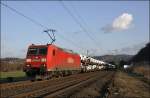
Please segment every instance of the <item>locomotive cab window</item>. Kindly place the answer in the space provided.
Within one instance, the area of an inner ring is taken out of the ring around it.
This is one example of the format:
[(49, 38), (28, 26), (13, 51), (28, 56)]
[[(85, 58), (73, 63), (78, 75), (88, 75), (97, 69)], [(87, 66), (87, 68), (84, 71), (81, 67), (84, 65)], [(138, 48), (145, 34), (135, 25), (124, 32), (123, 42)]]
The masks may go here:
[(55, 55), (55, 51), (54, 49), (52, 53), (53, 55), (54, 57)]
[(47, 53), (47, 48), (39, 48), (39, 55), (46, 55)]
[(31, 55), (36, 55), (38, 50), (37, 48), (29, 48), (28, 51), (28, 53), (26, 54)]
[(28, 49), (28, 53), (26, 54), (31, 55), (46, 55), (47, 53), (47, 47), (43, 47), (45, 48), (30, 48)]

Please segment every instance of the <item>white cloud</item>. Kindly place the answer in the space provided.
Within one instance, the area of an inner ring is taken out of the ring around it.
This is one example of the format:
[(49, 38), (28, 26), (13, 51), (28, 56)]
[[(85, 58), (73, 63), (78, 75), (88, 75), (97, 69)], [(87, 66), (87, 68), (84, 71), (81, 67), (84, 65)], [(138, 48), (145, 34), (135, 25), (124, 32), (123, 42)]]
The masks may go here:
[(129, 29), (130, 25), (132, 24), (133, 18), (132, 14), (126, 13), (124, 13), (115, 19), (114, 20), (110, 25), (107, 25), (101, 29), (105, 31), (103, 32), (110, 33), (108, 32), (120, 31)]

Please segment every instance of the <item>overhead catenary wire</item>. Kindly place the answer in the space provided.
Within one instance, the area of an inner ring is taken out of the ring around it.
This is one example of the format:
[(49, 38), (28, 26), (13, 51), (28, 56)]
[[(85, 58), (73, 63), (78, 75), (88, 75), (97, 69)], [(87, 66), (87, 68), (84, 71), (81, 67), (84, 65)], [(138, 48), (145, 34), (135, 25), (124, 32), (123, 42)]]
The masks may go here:
[(1, 2), (0, 3), (1, 4), (6, 7), (13, 11), (14, 12), (22, 16), (30, 21), (35, 24), (40, 26), (40, 27), (48, 29), (48, 28), (44, 26), (44, 25), (33, 19), (27, 16), (13, 8), (9, 6), (8, 5)]
[[(86, 27), (89, 29), (87, 30), (93, 34), (93, 32), (89, 26), (88, 25), (84, 18), (78, 13), (76, 9), (72, 4), (70, 1), (69, 4), (70, 4), (72, 9), (74, 10), (74, 14), (76, 14), (76, 15), (82, 22), (85, 26)], [(94, 37), (95, 37), (95, 36), (94, 35)]]
[[(48, 29), (48, 27), (44, 25), (30, 17), (27, 16), (14, 8), (9, 6), (8, 5), (1, 2), (0, 3), (0, 4), (8, 8), (12, 11), (25, 18), (30, 21), (36, 25), (37, 25), (45, 29)], [(69, 39), (65, 39), (67, 38), (63, 36), (64, 35), (59, 34), (61, 38), (65, 40), (72, 45), (80, 49), (84, 49), (85, 48), (81, 47), (80, 46)]]
[[(85, 20), (78, 12), (72, 3), (73, 2), (68, 2), (73, 10), (75, 15), (76, 15), (85, 26), (85, 27), (89, 29), (87, 30), (93, 34), (95, 34), (93, 32)], [(96, 44), (100, 44), (101, 46), (101, 43), (99, 42), (97, 43), (95, 39)], [(103, 48), (99, 46), (101, 49)], [(95, 37), (95, 36), (94, 35), (94, 37)]]
[(87, 35), (94, 43), (96, 46), (100, 44), (97, 44), (97, 43), (93, 37), (92, 37), (88, 31), (89, 30), (85, 30), (87, 29), (81, 24), (83, 23), (79, 23), (81, 22), (73, 15), (75, 14), (72, 14), (71, 10), (62, 2), (64, 1), (60, 1), (60, 3), (62, 6), (73, 19), (79, 26)]

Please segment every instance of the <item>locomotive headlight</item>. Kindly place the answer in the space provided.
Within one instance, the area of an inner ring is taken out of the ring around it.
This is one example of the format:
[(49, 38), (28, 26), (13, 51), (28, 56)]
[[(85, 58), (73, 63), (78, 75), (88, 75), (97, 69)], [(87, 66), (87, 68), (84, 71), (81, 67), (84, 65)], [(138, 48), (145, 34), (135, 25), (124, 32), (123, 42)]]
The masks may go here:
[(28, 67), (30, 67), (30, 65), (25, 65)]
[(46, 58), (42, 58), (41, 61), (42, 62), (46, 62)]
[(26, 59), (26, 62), (31, 62), (31, 59)]

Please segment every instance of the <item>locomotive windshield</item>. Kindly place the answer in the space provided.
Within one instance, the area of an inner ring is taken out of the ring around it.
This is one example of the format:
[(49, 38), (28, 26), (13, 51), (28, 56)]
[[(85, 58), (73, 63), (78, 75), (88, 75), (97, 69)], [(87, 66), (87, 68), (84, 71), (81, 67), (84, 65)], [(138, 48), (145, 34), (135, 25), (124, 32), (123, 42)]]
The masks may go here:
[(38, 50), (37, 48), (29, 48), (28, 51), (28, 55), (36, 55)]
[(39, 53), (37, 54), (42, 55), (46, 55), (47, 53), (47, 48), (39, 48)]
[(28, 53), (26, 54), (31, 55), (46, 55), (47, 53), (47, 47), (41, 48), (42, 47), (38, 48), (30, 48), (28, 49)]

